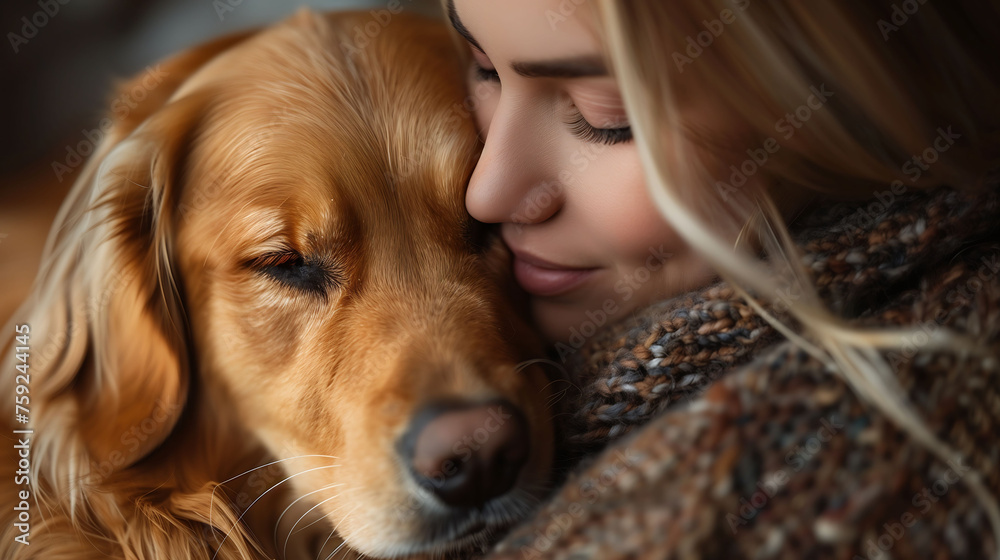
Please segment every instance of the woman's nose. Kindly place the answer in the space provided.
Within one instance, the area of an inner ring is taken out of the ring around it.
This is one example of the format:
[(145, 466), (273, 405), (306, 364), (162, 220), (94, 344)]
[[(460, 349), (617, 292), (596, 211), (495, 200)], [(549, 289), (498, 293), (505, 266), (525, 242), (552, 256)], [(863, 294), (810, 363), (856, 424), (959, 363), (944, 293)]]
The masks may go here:
[(516, 111), (514, 107), (506, 107), (501, 99), (489, 125), (483, 150), (467, 190), (466, 205), (469, 212), (475, 219), (487, 223), (512, 223), (527, 224), (544, 222), (557, 213), (564, 200), (564, 192), (558, 180), (558, 167), (552, 142), (548, 141), (537, 125), (538, 120), (528, 111)]

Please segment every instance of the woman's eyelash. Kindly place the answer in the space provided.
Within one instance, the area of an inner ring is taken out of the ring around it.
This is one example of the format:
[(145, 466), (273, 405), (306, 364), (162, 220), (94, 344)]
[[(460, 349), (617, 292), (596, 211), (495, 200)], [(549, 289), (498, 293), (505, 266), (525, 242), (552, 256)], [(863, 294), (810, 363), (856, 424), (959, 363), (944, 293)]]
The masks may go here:
[(567, 122), (572, 133), (584, 141), (606, 144), (610, 145), (632, 141), (633, 137), (631, 127), (627, 126), (611, 128), (596, 128), (587, 121), (582, 114), (578, 112), (575, 118)]
[(474, 67), (475, 77), (477, 81), (492, 81), (499, 82), (500, 80), (498, 73), (496, 69), (487, 69), (476, 63), (474, 63)]

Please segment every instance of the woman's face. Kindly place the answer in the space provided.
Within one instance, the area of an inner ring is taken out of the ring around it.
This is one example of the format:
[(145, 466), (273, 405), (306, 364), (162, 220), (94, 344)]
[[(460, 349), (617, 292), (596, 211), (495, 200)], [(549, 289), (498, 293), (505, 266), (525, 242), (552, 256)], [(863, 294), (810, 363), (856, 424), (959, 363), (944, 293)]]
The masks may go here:
[(619, 90), (603, 61), (589, 4), (552, 0), (453, 0), (451, 19), (457, 30), (467, 39), (474, 61), (470, 74), (470, 100), (486, 144), (469, 186), (466, 201), (470, 215), (483, 222), (501, 224), (502, 237), (514, 255), (514, 272), (519, 284), (530, 294), (533, 315), (548, 339), (578, 346), (598, 328), (656, 300), (688, 290), (706, 282), (712, 274), (660, 215), (647, 193), (637, 148), (631, 134)]

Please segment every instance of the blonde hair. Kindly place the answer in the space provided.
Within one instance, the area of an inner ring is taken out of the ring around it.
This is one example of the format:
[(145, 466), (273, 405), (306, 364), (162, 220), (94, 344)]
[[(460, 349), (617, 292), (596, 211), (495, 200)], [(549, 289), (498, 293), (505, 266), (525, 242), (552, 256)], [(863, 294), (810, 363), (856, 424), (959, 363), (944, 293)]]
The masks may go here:
[[(598, 13), (605, 49), (620, 85), (654, 202), (679, 233), (729, 281), (778, 329), (841, 375), (861, 398), (869, 402), (942, 460), (956, 460), (961, 456), (927, 428), (879, 350), (900, 347), (915, 330), (859, 330), (827, 309), (800, 262), (779, 204), (786, 195), (800, 199), (809, 193), (866, 199), (891, 185), (904, 189), (948, 185), (968, 190), (982, 189), (998, 165), (1000, 119), (997, 65), (991, 59), (1000, 48), (994, 29), (1000, 9), (995, 3), (921, 3), (916, 0), (800, 3), (796, 0), (599, 0)], [(710, 98), (727, 129), (703, 131), (684, 118), (696, 99)], [(787, 312), (805, 334), (795, 334), (788, 321), (769, 314), (758, 300), (775, 300), (775, 286), (793, 287), (798, 295)], [(982, 344), (939, 328), (926, 347), (981, 354), (989, 351)], [(933, 147), (935, 137), (949, 130), (960, 137), (953, 147), (935, 154), (935, 162), (911, 174), (904, 162)], [(764, 144), (772, 148), (739, 189), (718, 179), (719, 169), (736, 170)], [(983, 505), (1000, 544), (1000, 508), (977, 472), (965, 480)], [(799, 114), (798, 125), (776, 134), (782, 122), (826, 87), (836, 101)], [(743, 232), (769, 256), (762, 260), (748, 242), (733, 247), (734, 235)]]

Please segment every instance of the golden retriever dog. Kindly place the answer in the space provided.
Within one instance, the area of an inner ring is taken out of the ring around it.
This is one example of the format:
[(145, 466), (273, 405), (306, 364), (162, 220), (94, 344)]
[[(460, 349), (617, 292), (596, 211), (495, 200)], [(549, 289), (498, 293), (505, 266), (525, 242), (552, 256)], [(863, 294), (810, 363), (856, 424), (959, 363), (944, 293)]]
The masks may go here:
[(354, 33), (375, 21), (369, 13), (318, 15), (303, 11), (280, 25), (227, 38), (190, 50), (155, 67), (157, 82), (144, 75), (124, 85), (135, 107), (118, 113), (57, 215), (30, 299), (11, 317), (2, 375), (3, 387), (24, 386), (2, 404), (8, 429), (1, 506), (16, 519), (4, 526), (2, 557), (52, 560), (293, 558), (446, 556), (478, 549), (527, 512), (549, 483), (554, 440), (544, 371), (520, 365), (539, 351), (510, 298), (505, 250), (492, 233), (477, 228), (464, 209), (464, 189), (480, 148), (474, 125), (462, 110), (464, 67), (442, 22), (397, 13), (362, 45)]

